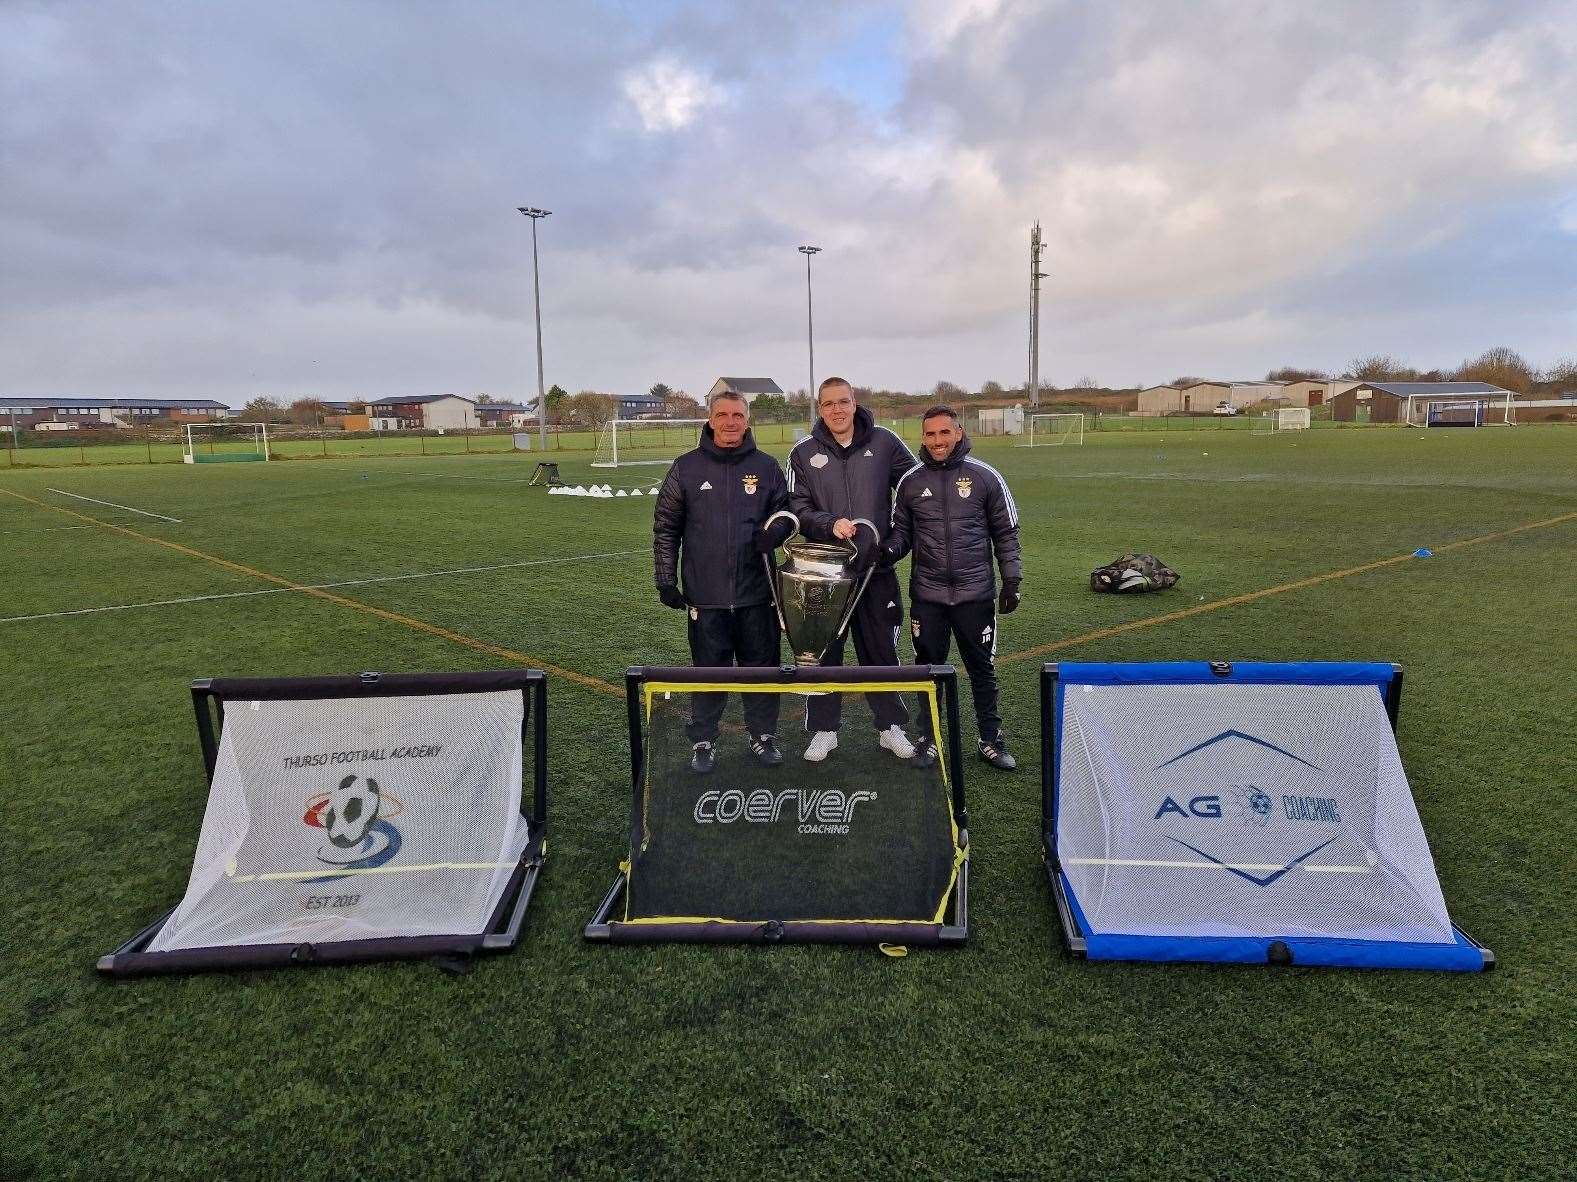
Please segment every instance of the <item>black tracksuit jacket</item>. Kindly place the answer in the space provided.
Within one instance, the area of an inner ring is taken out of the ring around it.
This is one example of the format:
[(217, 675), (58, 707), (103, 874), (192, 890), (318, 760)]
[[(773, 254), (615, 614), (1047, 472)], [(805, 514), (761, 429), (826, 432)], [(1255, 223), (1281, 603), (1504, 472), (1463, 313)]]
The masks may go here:
[(658, 493), (653, 517), (655, 583), (660, 586), (678, 583), (692, 607), (733, 609), (770, 603), (771, 598), (764, 565), (752, 545), (754, 532), (772, 513), (788, 508), (788, 490), (783, 472), (772, 457), (758, 450), (748, 429), (739, 447), (724, 450), (715, 444), (711, 425), (702, 428), (700, 446), (675, 459)]
[(891, 534), (885, 549), (898, 559), (912, 550), (910, 598), (950, 606), (993, 598), (996, 592), (992, 553), (1006, 581), (1023, 579), (1017, 509), (1005, 480), (993, 467), (969, 455), (971, 441), (962, 438), (947, 459), (938, 465), (925, 451), (923, 459), (902, 476), (894, 493)]
[(853, 439), (847, 447), (840, 446), (820, 419), (809, 437), (795, 444), (790, 453), (788, 482), (791, 508), (798, 518), (801, 533), (812, 540), (827, 541), (833, 539), (832, 526), (838, 518), (865, 519), (875, 524), (880, 538), (885, 538), (890, 525), (891, 491), (899, 478), (915, 464), (914, 456), (896, 433), (875, 424), (872, 414), (863, 407), (855, 407)]

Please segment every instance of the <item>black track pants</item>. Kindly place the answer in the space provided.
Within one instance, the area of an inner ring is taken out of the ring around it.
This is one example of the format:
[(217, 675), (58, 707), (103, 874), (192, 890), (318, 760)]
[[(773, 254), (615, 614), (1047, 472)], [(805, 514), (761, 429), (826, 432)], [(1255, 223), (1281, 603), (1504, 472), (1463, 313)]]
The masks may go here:
[[(890, 666), (899, 664), (897, 638), (903, 619), (902, 601), (896, 574), (890, 570), (878, 570), (872, 577), (856, 609), (851, 626), (858, 665), (864, 666)], [(811, 732), (839, 730), (841, 724), (842, 694), (819, 694), (807, 698), (806, 729)], [(910, 716), (899, 694), (888, 692), (863, 695), (873, 714), (877, 730), (884, 730), (893, 725), (904, 726)], [(843, 666), (845, 645), (840, 641), (823, 659), (822, 666)]]
[[(996, 602), (993, 598), (952, 606), (920, 600), (911, 604), (911, 628), (916, 664), (944, 664), (948, 662), (951, 640), (956, 636), (970, 684), (981, 741), (995, 741), (1001, 738), (998, 684), (994, 668), (997, 634)], [(930, 717), (925, 715), (921, 720), (924, 733), (930, 733)]]
[[(777, 667), (780, 663), (780, 632), (774, 608), (769, 604), (738, 608), (690, 608), (688, 636), (693, 666), (700, 667)], [(691, 742), (716, 741), (727, 700), (726, 693), (691, 694), (691, 721), (685, 730)], [(780, 705), (779, 694), (741, 694), (746, 723), (752, 735), (776, 734)]]

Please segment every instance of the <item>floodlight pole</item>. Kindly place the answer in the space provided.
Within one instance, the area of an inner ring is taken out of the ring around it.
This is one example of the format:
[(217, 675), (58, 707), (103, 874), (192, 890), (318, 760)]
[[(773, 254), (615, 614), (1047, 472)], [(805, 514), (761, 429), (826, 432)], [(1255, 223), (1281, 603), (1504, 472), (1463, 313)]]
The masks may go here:
[(1032, 229), (1030, 243), (1030, 313), (1027, 387), (1026, 392), (1032, 413), (1038, 408), (1040, 392), (1039, 366), (1040, 288), (1040, 280), (1048, 276), (1039, 270), (1043, 245), (1039, 223), (1035, 221)]
[(810, 245), (801, 245), (796, 249), (806, 257), (807, 299), (808, 382), (807, 391), (811, 406), (810, 423), (813, 429), (817, 416), (817, 400), (814, 373), (814, 349), (811, 271), (811, 257), (823, 248)]
[(545, 432), (546, 414), (540, 305), (540, 289), (538, 260), (537, 221), (551, 215), (551, 211), (532, 207), (517, 207), (517, 211), (530, 219), (532, 232), (534, 298), (538, 389), (539, 395), (537, 405), (539, 424), (539, 451), (546, 452), (546, 436)]

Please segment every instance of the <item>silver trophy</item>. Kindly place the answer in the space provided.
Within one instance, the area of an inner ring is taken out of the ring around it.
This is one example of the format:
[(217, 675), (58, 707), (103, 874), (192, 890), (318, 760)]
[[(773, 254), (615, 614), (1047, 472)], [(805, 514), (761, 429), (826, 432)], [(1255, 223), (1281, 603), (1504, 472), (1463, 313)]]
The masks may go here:
[[(770, 557), (763, 554), (778, 618), (798, 666), (819, 666), (828, 649), (845, 634), (860, 598), (874, 571), (874, 565), (861, 575), (852, 568), (859, 551), (852, 541), (816, 542), (795, 534), (782, 545), (785, 561), (774, 573)], [(793, 513), (779, 510), (762, 525), (768, 528), (778, 517), (793, 521), (797, 532), (800, 523)], [(864, 519), (855, 519), (854, 524), (868, 528), (880, 539), (874, 524)]]

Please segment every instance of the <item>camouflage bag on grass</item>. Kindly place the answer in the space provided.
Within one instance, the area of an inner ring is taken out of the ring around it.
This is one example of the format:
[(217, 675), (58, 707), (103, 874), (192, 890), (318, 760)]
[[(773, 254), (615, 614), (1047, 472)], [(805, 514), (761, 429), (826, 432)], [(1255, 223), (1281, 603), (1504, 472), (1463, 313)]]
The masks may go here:
[(1110, 563), (1093, 571), (1090, 577), (1091, 590), (1098, 592), (1123, 593), (1136, 593), (1170, 588), (1180, 580), (1181, 576), (1153, 555), (1140, 553), (1124, 555)]

